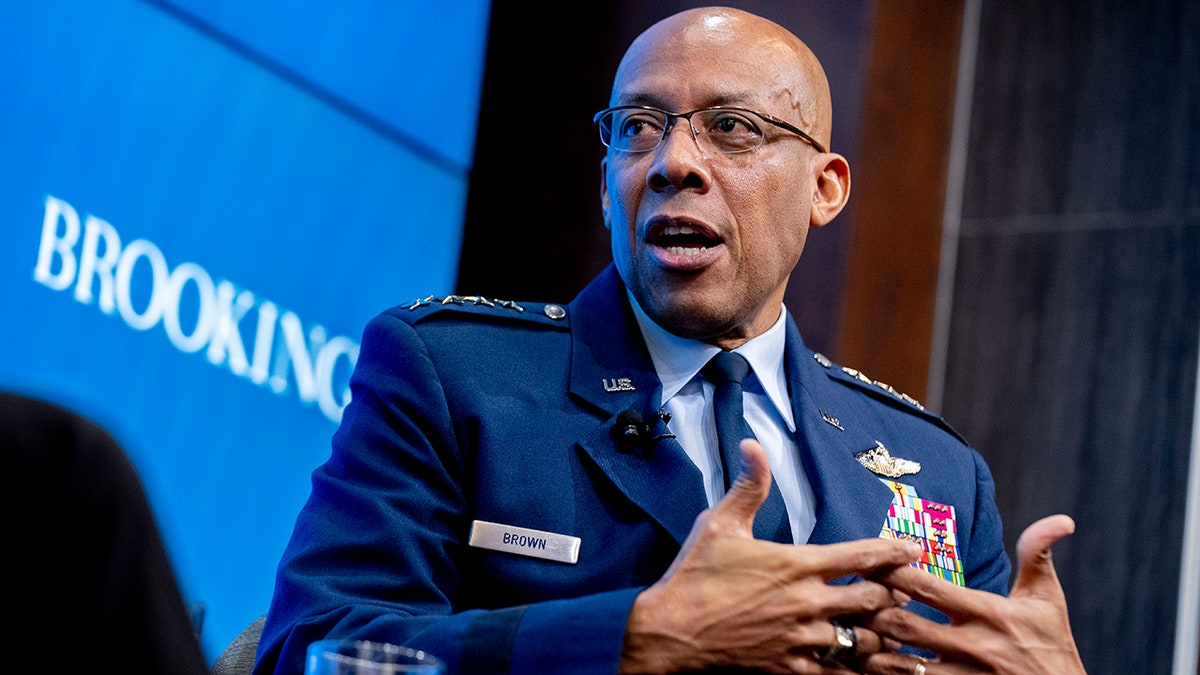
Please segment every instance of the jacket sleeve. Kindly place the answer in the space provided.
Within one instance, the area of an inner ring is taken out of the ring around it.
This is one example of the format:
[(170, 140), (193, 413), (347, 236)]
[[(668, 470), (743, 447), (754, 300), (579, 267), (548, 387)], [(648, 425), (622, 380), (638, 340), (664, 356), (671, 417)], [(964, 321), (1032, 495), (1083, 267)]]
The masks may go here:
[(976, 451), (972, 450), (976, 473), (976, 499), (973, 528), (970, 534), (970, 547), (971, 553), (964, 571), (971, 587), (1001, 595), (1007, 595), (1012, 563), (1003, 546), (1002, 525), (995, 499), (995, 485), (989, 469), (983, 457)]
[(469, 552), (471, 449), (457, 434), (453, 409), (428, 348), (411, 324), (385, 313), (368, 324), (351, 383), (351, 400), (333, 440), (331, 458), (313, 472), (311, 496), (301, 510), (277, 572), (275, 590), (260, 643), (255, 673), (302, 674), (307, 644), (332, 636), (385, 641), (427, 651), (447, 662), (449, 672), (492, 673), (523, 672), (615, 673), (628, 614), (639, 589), (633, 588), (512, 607), (487, 609), (472, 605), (466, 597)]

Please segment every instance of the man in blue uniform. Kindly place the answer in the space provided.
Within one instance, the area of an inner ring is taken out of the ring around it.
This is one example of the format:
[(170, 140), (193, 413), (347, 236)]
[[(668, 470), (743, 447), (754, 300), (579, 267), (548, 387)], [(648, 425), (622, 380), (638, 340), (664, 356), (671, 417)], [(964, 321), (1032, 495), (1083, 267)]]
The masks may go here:
[[(468, 296), (426, 297), (385, 312), (367, 326), (352, 383), (352, 398), (284, 555), (259, 652), (258, 672), (298, 673), (309, 642), (331, 636), (352, 636), (423, 648), (446, 661), (451, 672), (552, 673), (675, 672), (725, 666), (773, 672), (807, 672), (861, 666), (869, 655), (894, 647), (860, 621), (907, 600), (871, 578), (911, 563), (970, 588), (1004, 594), (1010, 573), (988, 468), (953, 430), (907, 395), (807, 349), (781, 301), (810, 229), (831, 222), (848, 200), (851, 176), (845, 158), (828, 150), (832, 113), (823, 68), (804, 44), (780, 26), (742, 11), (712, 8), (682, 12), (651, 27), (632, 44), (618, 69), (609, 108), (595, 116), (607, 153), (601, 172), (601, 201), (615, 262), (566, 306)], [(722, 381), (705, 366), (716, 354), (729, 354), (748, 371), (737, 399), (752, 437), (723, 461), (713, 405)], [(912, 602), (916, 613), (945, 622), (940, 611)]]

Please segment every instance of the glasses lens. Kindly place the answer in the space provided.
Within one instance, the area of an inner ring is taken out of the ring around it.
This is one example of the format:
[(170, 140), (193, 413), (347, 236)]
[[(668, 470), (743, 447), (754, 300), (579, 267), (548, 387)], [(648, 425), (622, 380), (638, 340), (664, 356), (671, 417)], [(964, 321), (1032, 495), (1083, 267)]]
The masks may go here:
[(749, 112), (734, 110), (710, 109), (697, 112), (692, 117), (693, 125), (702, 139), (721, 152), (733, 154), (753, 150), (762, 144), (764, 137), (762, 129), (763, 123)]
[(610, 111), (600, 117), (599, 126), (602, 141), (608, 146), (618, 151), (631, 152), (646, 152), (655, 148), (663, 135), (666, 124), (666, 116), (653, 110), (635, 109), (621, 109)]

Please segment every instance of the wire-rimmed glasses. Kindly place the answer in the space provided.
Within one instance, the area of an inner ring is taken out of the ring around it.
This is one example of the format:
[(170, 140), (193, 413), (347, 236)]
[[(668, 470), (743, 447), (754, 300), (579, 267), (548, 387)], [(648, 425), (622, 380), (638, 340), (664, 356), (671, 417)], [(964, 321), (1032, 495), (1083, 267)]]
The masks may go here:
[(649, 106), (623, 105), (601, 110), (592, 118), (598, 127), (602, 143), (613, 150), (629, 153), (642, 153), (654, 150), (668, 134), (677, 119), (686, 120), (695, 140), (702, 148), (706, 146), (727, 154), (748, 152), (761, 146), (765, 141), (765, 129), (768, 124), (784, 129), (800, 137), (820, 152), (826, 152), (825, 148), (804, 131), (782, 120), (767, 114), (743, 108), (722, 106), (699, 109), (683, 113), (673, 113)]

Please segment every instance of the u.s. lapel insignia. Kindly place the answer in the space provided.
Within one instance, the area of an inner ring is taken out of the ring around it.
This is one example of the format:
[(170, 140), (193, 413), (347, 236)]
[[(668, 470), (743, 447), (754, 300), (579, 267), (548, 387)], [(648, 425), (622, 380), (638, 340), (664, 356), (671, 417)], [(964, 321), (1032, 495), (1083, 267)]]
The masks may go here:
[(609, 393), (628, 392), (635, 391), (635, 386), (630, 378), (603, 378), (603, 386), (605, 391)]
[(855, 454), (855, 458), (867, 469), (878, 475), (896, 479), (901, 476), (918, 473), (921, 469), (921, 465), (917, 462), (910, 460), (891, 456), (889, 451), (880, 441), (876, 440), (876, 447)]

